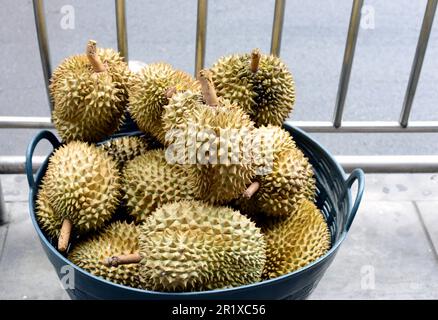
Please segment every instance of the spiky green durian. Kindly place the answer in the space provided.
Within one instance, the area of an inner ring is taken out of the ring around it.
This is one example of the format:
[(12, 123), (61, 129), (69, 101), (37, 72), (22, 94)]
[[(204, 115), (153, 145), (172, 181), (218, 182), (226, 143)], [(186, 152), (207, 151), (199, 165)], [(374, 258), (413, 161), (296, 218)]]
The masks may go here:
[(238, 105), (246, 112), (250, 115), (256, 126), (266, 125), (270, 124), (280, 126), (292, 110), (295, 100), (295, 91), (293, 78), (287, 67), (279, 58), (272, 55), (266, 55), (262, 54), (256, 49), (250, 54), (233, 55), (221, 58), (215, 63), (211, 69), (213, 76), (213, 80), (219, 96), (223, 97)]
[[(167, 132), (167, 138), (176, 163), (192, 164), (202, 174), (202, 192), (205, 200), (214, 203), (224, 203), (239, 197), (253, 177), (255, 172), (250, 152), (251, 131), (254, 127), (249, 117), (242, 109), (226, 100), (220, 99), (213, 104), (203, 102), (201, 97), (198, 93), (187, 92), (173, 96), (163, 116), (164, 126)], [(207, 70), (201, 76), (205, 82), (209, 83)]]
[(276, 216), (285, 216), (293, 212), (298, 202), (302, 199), (314, 200), (316, 191), (316, 184), (312, 167), (308, 160), (298, 148), (294, 150), (282, 153), (274, 164), (271, 173), (259, 177), (261, 185), (256, 197), (258, 206), (265, 214)]
[(46, 193), (52, 208), (61, 217), (61, 221), (67, 219), (71, 221), (74, 231), (80, 234), (92, 230), (96, 230), (112, 217), (120, 201), (120, 178), (116, 163), (104, 150), (84, 142), (73, 141), (58, 148), (50, 158), (44, 180), (47, 185)]
[(254, 160), (257, 165), (257, 176), (254, 181), (259, 182), (260, 186), (257, 192), (249, 199), (242, 198), (237, 201), (237, 205), (248, 215), (262, 213), (272, 216), (286, 216), (294, 212), (297, 204), (303, 198), (311, 200), (315, 199), (316, 184), (312, 167), (308, 160), (301, 151), (296, 147), (295, 143), (289, 133), (285, 130), (279, 127), (269, 126), (265, 127), (263, 126), (254, 130), (253, 137), (253, 144)]
[(257, 167), (257, 175), (263, 175), (270, 172), (275, 162), (281, 157), (283, 153), (293, 151), (291, 150), (296, 150), (296, 144), (289, 132), (278, 126), (267, 125), (269, 126), (261, 126), (252, 132), (252, 142), (253, 160)]
[(55, 211), (52, 207), (52, 205), (48, 197), (48, 188), (44, 178), (43, 178), (37, 195), (36, 204), (36, 217), (40, 227), (51, 238), (58, 239), (62, 224), (62, 217), (58, 214)]
[(165, 132), (163, 129), (161, 117), (163, 112), (163, 107), (168, 104), (170, 89), (176, 92), (190, 89), (195, 90), (199, 88), (198, 82), (189, 75), (187, 73), (173, 69), (171, 65), (164, 63), (155, 63), (146, 66), (132, 77), (130, 83), (129, 111), (140, 130), (149, 133), (162, 143), (165, 144)]
[(121, 222), (114, 222), (103, 230), (89, 238), (77, 244), (68, 255), (69, 260), (81, 268), (97, 276), (116, 283), (128, 286), (135, 287), (139, 286), (139, 264), (132, 264), (122, 265), (117, 268), (106, 267), (101, 261), (110, 256), (131, 254), (139, 251), (138, 241), (139, 233), (137, 228), (133, 223)]
[(141, 222), (159, 206), (166, 203), (186, 199), (190, 200), (200, 198), (200, 177), (198, 172), (190, 166), (172, 164), (167, 161), (164, 150), (151, 150), (139, 156), (128, 162), (125, 166), (123, 174), (123, 183), (127, 210), (130, 215), (134, 217), (137, 222)]
[(268, 226), (264, 232), (267, 244), (267, 258), (264, 269), (263, 276), (266, 279), (274, 278), (294, 271), (305, 266), (319, 258), (323, 255), (330, 249), (331, 243), (330, 231), (322, 213), (310, 200), (303, 199), (296, 208), (296, 212), (285, 218), (279, 219)]
[[(239, 108), (224, 101), (221, 106), (213, 108), (209, 107), (205, 107), (195, 110), (189, 121), (188, 136), (198, 135), (199, 140), (197, 148), (198, 154), (204, 150), (205, 161), (198, 166), (204, 178), (206, 188), (203, 191), (204, 199), (213, 203), (224, 203), (240, 196), (245, 189), (246, 186), (254, 176), (255, 172), (250, 152), (249, 147), (250, 136), (253, 125), (248, 116)], [(191, 127), (190, 122), (196, 125)]]
[(238, 212), (226, 207), (214, 207), (198, 201), (181, 201), (163, 205), (150, 216), (146, 220), (140, 227), (140, 253), (142, 257), (140, 269), (140, 277), (144, 287), (148, 289), (160, 291), (195, 291), (234, 287), (260, 281), (261, 275), (265, 261), (265, 242), (261, 231), (247, 218)]
[(136, 136), (126, 136), (124, 137), (111, 139), (100, 145), (100, 147), (110, 154), (112, 157), (118, 164), (119, 169), (121, 169), (127, 161), (131, 160), (137, 156), (145, 153), (149, 148), (148, 142), (144, 139), (140, 137)]
[(169, 100), (168, 104), (162, 108), (164, 109), (162, 117), (163, 128), (167, 135), (167, 144), (174, 142), (176, 133), (177, 134), (179, 133), (175, 131), (186, 129), (187, 124), (187, 119), (192, 113), (194, 109), (198, 108), (199, 105), (202, 105), (203, 101), (202, 94), (198, 91), (187, 90), (182, 92), (175, 93)]
[(115, 132), (121, 123), (127, 106), (128, 94), (127, 88), (129, 79), (131, 75), (128, 66), (120, 55), (111, 49), (96, 49), (96, 42), (90, 40), (87, 47), (87, 54), (77, 55), (65, 59), (54, 71), (51, 79), (50, 90), (54, 108), (52, 116), (55, 127), (64, 141), (71, 141), (76, 140), (92, 142), (100, 141)]

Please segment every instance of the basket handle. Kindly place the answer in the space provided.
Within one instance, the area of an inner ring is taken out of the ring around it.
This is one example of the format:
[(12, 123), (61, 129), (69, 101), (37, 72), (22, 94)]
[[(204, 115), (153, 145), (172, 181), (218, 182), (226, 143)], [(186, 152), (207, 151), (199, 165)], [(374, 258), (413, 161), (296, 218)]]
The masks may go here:
[(49, 141), (55, 150), (60, 144), (60, 143), (56, 137), (53, 133), (47, 130), (43, 130), (36, 135), (31, 141), (28, 146), (26, 152), (26, 156), (25, 167), (28, 183), (30, 188), (33, 189), (35, 184), (33, 173), (32, 163), (34, 150), (41, 140), (45, 139)]
[(347, 222), (345, 228), (346, 231), (348, 232), (355, 217), (357, 211), (359, 207), (364, 191), (365, 180), (365, 176), (363, 170), (361, 169), (354, 169), (346, 180), (346, 192), (348, 192), (351, 188), (352, 185), (356, 180), (358, 184), (357, 193), (354, 203), (347, 217)]

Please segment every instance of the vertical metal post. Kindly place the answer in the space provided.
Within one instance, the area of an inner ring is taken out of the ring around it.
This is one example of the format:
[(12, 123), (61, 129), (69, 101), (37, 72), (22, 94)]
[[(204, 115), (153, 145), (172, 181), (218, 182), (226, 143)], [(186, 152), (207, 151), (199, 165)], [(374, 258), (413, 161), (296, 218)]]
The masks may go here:
[(208, 0), (198, 0), (197, 13), (197, 21), (196, 44), (195, 67), (195, 77), (199, 76), (198, 75), (199, 71), (203, 69), (205, 62), (206, 35), (207, 31), (207, 22)]
[(339, 82), (337, 95), (334, 116), (333, 125), (337, 128), (341, 126), (342, 118), (345, 104), (346, 96), (348, 89), (352, 66), (358, 34), (360, 23), (362, 6), (364, 1), (362, 0), (354, 0), (352, 8), (348, 32), (344, 54), (343, 63)]
[(280, 54), (281, 42), (283, 26), (284, 19), (285, 5), (286, 0), (276, 0), (275, 2), (274, 15), (272, 32), (271, 41), (271, 54), (277, 56), (277, 58)]
[(428, 0), (417, 45), (406, 92), (399, 122), (402, 127), (406, 127), (408, 124), (410, 114), (418, 83), (429, 39), (437, 6), (438, 0)]
[(125, 61), (128, 62), (128, 47), (127, 38), (126, 15), (126, 11), (125, 0), (115, 0), (116, 22), (117, 34), (117, 38), (118, 50), (123, 58), (124, 57)]
[(47, 32), (44, 10), (43, 0), (33, 0), (34, 19), (35, 21), (37, 36), (42, 66), (45, 83), (46, 91), (48, 98), (50, 109), (52, 112), (53, 108), (52, 101), (50, 96), (49, 87), (51, 72), (50, 54), (49, 52)]
[(0, 181), (0, 225), (1, 225), (5, 224), (7, 220), (6, 215), (7, 215), (6, 210), (6, 208), (3, 193), (2, 189), (1, 180)]

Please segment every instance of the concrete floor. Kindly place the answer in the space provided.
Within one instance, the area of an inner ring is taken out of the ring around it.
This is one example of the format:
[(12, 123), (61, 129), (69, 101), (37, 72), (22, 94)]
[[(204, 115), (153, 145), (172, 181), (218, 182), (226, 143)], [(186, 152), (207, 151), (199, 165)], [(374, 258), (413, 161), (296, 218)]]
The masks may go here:
[[(310, 299), (438, 299), (438, 175), (423, 174), (419, 175), (374, 175), (368, 174), (366, 192), (360, 209), (350, 231), (335, 260), (312, 295)], [(0, 227), (0, 299), (68, 299), (42, 249), (29, 219), (27, 199), (28, 190), (25, 176), (21, 175), (0, 175), (5, 195), (9, 223)]]
[[(368, 18), (360, 29), (345, 110), (345, 120), (398, 120), (427, 0), (404, 0), (390, 1), (366, 0), (364, 15)], [(286, 6), (281, 56), (291, 69), (296, 83), (297, 100), (292, 120), (331, 120), (334, 108), (352, 0), (288, 0)], [(38, 50), (31, 0), (3, 1), (0, 15), (0, 116), (49, 116), (49, 111)], [(129, 0), (126, 7), (130, 59), (148, 62), (165, 61), (192, 74), (194, 69), (196, 22), (196, 0), (167, 0), (153, 1)], [(274, 0), (223, 0), (209, 2), (206, 58), (207, 68), (221, 56), (237, 52), (247, 52), (256, 46), (266, 53), (270, 48)], [(104, 0), (52, 0), (44, 1), (52, 62), (55, 68), (66, 56), (83, 52), (87, 39), (94, 38), (104, 47), (116, 47), (116, 29), (114, 15), (114, 1)], [(437, 134), (339, 134), (334, 140), (332, 135), (314, 134), (316, 138), (334, 154), (436, 154)], [(435, 20), (412, 111), (412, 120), (437, 120), (438, 84), (438, 24)], [(0, 130), (0, 155), (24, 155), (25, 149), (35, 130), (5, 130)], [(67, 11), (74, 14), (74, 24), (66, 24)]]

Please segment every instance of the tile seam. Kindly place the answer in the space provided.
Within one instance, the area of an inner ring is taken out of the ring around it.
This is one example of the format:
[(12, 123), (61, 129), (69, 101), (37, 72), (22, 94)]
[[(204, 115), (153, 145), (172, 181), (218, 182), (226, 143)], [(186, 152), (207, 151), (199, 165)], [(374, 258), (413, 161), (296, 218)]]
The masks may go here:
[(431, 236), (424, 220), (422, 216), (421, 211), (416, 201), (412, 201), (412, 203), (414, 207), (421, 224), (422, 227), (425, 234), (430, 247), (432, 250), (434, 254), (435, 260), (438, 261), (438, 252), (437, 248), (436, 248)]

